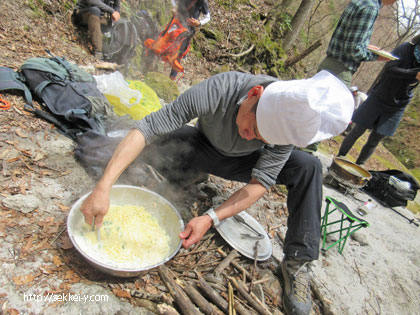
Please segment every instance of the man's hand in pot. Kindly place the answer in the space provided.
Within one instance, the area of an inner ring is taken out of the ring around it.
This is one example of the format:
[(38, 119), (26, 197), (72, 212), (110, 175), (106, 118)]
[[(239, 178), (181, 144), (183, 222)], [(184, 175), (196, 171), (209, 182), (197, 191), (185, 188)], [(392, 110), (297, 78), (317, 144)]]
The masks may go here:
[(97, 227), (101, 227), (104, 217), (109, 210), (110, 202), (109, 195), (109, 191), (100, 189), (96, 187), (91, 194), (87, 197), (81, 206), (80, 210), (83, 214), (85, 218), (85, 222), (90, 225), (92, 224), (94, 216), (95, 218), (95, 224)]

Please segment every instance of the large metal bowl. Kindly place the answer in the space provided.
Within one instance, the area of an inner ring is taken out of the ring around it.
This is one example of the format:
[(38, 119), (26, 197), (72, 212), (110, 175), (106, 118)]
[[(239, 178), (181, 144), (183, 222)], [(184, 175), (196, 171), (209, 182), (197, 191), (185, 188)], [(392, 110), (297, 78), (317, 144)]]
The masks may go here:
[(80, 210), (82, 203), (88, 196), (90, 192), (80, 198), (71, 208), (67, 221), (67, 229), (70, 239), (74, 246), (87, 261), (90, 264), (101, 271), (114, 276), (123, 277), (132, 277), (137, 276), (152, 268), (159, 266), (172, 258), (179, 250), (182, 242), (178, 235), (184, 228), (184, 223), (179, 213), (173, 205), (167, 200), (158, 194), (143, 188), (127, 185), (114, 185), (111, 190), (110, 199), (111, 205), (129, 205), (144, 206), (156, 219), (169, 236), (170, 240), (170, 246), (169, 254), (161, 262), (145, 267), (132, 269), (124, 268), (117, 268), (94, 258), (87, 252), (85, 252), (77, 242), (75, 238), (74, 232), (79, 230), (84, 223), (84, 217)]

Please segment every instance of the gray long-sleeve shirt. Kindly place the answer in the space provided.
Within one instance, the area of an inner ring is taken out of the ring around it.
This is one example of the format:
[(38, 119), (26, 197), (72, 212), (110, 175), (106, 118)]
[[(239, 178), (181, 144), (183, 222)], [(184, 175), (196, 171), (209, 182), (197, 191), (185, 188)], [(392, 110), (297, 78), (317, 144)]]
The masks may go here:
[(214, 76), (192, 87), (180, 96), (172, 103), (153, 113), (136, 123), (135, 127), (144, 135), (148, 145), (158, 136), (166, 134), (176, 130), (198, 116), (197, 128), (207, 137), (210, 142), (221, 154), (232, 157), (239, 156), (244, 156), (261, 149), (261, 154), (252, 172), (252, 177), (256, 179), (267, 189), (275, 183), (277, 177), (290, 155), (294, 145), (269, 145), (257, 139), (251, 140), (242, 139), (239, 134), (236, 119), (239, 106), (246, 97), (248, 92), (253, 86), (260, 85), (265, 87), (278, 79), (260, 74), (256, 76), (237, 72), (226, 72)]
[(79, 0), (77, 4), (77, 8), (80, 10), (91, 7), (98, 7), (102, 12), (106, 12), (111, 14), (115, 11), (121, 12), (120, 11), (120, 0), (114, 0), (114, 2), (113, 6), (108, 5), (110, 1), (104, 0)]

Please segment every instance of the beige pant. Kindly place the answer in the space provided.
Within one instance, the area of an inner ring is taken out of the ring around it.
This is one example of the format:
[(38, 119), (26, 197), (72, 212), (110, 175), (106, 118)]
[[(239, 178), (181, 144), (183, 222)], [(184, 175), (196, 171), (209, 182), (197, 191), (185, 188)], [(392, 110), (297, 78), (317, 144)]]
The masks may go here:
[(93, 48), (93, 52), (102, 52), (102, 38), (101, 25), (101, 21), (100, 17), (97, 16), (88, 12), (87, 12), (81, 15), (83, 21), (82, 21), (84, 25), (87, 25), (88, 29), (90, 43), (92, 44)]
[(352, 78), (353, 72), (349, 70), (345, 67), (343, 63), (330, 57), (326, 57), (321, 63), (318, 68), (318, 72), (322, 70), (326, 70), (330, 72), (336, 76), (338, 78), (348, 87), (352, 86), (351, 85)]

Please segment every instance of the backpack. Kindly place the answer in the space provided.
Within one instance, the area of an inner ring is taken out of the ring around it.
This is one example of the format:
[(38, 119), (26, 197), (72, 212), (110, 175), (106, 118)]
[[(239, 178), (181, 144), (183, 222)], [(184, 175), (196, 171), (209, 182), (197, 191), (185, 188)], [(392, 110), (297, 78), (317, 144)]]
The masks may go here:
[(116, 23), (112, 25), (110, 32), (110, 38), (104, 41), (103, 46), (103, 50), (104, 60), (114, 62), (118, 64), (127, 64), (130, 59), (137, 54), (135, 50), (138, 43), (139, 43), (139, 39), (135, 25), (127, 19), (121, 18)]
[(181, 54), (181, 47), (184, 41), (189, 40), (193, 34), (181, 23), (179, 19), (174, 16), (172, 18), (165, 28), (158, 36), (156, 40), (154, 40), (151, 38), (147, 38), (144, 42), (144, 46), (151, 51), (156, 55), (160, 57), (163, 62), (167, 62), (171, 67), (179, 72), (184, 72), (184, 68), (181, 66), (178, 67), (174, 65), (174, 61), (180, 58), (184, 58), (191, 48), (189, 43), (188, 46)]
[[(51, 58), (36, 57), (26, 60), (16, 73), (12, 69), (5, 67), (0, 67), (0, 90), (20, 90), (24, 92), (26, 101), (25, 109), (54, 124), (60, 131), (73, 140), (77, 140), (77, 135), (85, 132), (89, 130), (96, 130), (97, 132), (104, 133), (104, 128), (99, 114), (93, 114), (94, 105), (98, 108), (109, 105), (106, 99), (97, 88), (95, 78), (80, 68), (75, 64), (69, 62), (63, 57), (51, 56)], [(46, 111), (34, 107), (32, 103), (32, 97), (38, 100), (42, 106)]]
[(139, 39), (142, 43), (143, 42), (148, 38), (155, 38), (158, 36), (159, 30), (158, 32), (158, 27), (156, 23), (152, 18), (149, 13), (145, 10), (140, 10), (134, 14), (130, 17), (130, 21), (135, 25)]
[[(419, 184), (413, 176), (404, 172), (397, 170), (388, 170), (386, 171), (369, 171), (372, 175), (372, 177), (362, 189), (364, 191), (382, 204), (389, 207), (407, 206), (407, 201), (415, 199), (417, 191), (420, 187)], [(405, 185), (401, 185), (402, 182)]]

